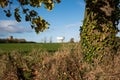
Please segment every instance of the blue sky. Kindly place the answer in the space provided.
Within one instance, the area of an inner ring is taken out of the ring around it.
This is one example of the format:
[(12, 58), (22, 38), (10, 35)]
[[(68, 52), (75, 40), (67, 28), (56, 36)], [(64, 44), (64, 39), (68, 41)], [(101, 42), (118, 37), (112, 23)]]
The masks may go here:
[[(79, 41), (79, 31), (80, 27), (82, 24), (82, 22), (84, 14), (84, 7), (85, 5), (84, 0), (61, 0), (63, 1), (59, 4), (55, 4), (55, 6), (52, 11), (49, 11), (43, 7), (42, 7), (38, 9), (34, 9), (38, 11), (40, 16), (41, 16), (50, 23), (50, 29), (49, 29), (44, 32), (37, 34), (31, 29), (30, 24), (29, 22), (25, 22), (24, 19), (21, 23), (17, 23), (14, 18), (13, 15), (11, 18), (7, 18), (1, 8), (0, 9), (1, 14), (0, 15), (0, 38), (5, 38), (12, 35), (13, 36), (16, 38), (24, 38), (28, 41), (32, 41), (41, 42), (46, 38), (49, 43), (50, 38), (52, 38), (52, 41), (55, 42), (56, 42), (56, 37), (61, 36), (65, 37), (65, 39), (64, 41), (66, 42), (70, 40), (70, 38), (74, 38), (76, 40), (74, 41)], [(13, 5), (16, 6), (18, 5)]]
[[(51, 11), (49, 11), (43, 7), (42, 7), (38, 9), (34, 9), (38, 11), (40, 16), (41, 16), (50, 23), (50, 29), (49, 29), (44, 32), (37, 34), (35, 33), (33, 29), (31, 29), (30, 24), (29, 22), (25, 22), (23, 19), (21, 23), (17, 23), (14, 18), (13, 15), (11, 18), (7, 18), (1, 8), (0, 9), (1, 14), (0, 15), (0, 38), (5, 38), (9, 36), (14, 36), (16, 38), (23, 38), (27, 40), (28, 41), (43, 42), (46, 37), (48, 43), (51, 37), (52, 39), (53, 40), (51, 41), (56, 42), (56, 37), (61, 36), (65, 37), (65, 40), (63, 41), (67, 42), (72, 38), (74, 38), (75, 41), (79, 41), (79, 30), (83, 20), (84, 16), (85, 3), (84, 0), (61, 0), (61, 3), (59, 4), (55, 4), (55, 6), (53, 10)], [(17, 4), (12, 7), (19, 5)]]

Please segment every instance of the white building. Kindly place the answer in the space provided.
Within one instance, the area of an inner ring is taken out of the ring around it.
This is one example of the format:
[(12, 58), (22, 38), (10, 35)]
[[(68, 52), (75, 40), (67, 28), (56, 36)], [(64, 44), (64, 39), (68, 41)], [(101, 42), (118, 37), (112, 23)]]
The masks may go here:
[(58, 43), (62, 43), (64, 41), (65, 37), (57, 37), (57, 41)]

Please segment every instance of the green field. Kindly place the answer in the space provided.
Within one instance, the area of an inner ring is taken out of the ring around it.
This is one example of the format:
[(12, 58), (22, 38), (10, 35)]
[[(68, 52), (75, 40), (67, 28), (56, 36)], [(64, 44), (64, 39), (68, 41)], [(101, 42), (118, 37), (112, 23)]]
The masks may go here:
[(33, 50), (44, 50), (50, 52), (54, 52), (58, 50), (60, 47), (61, 49), (62, 44), (58, 43), (21, 43), (23, 44), (19, 43), (3, 43), (5, 44), (0, 44), (0, 53), (3, 53), (4, 51), (4, 53), (13, 51), (17, 51), (21, 53), (28, 53)]

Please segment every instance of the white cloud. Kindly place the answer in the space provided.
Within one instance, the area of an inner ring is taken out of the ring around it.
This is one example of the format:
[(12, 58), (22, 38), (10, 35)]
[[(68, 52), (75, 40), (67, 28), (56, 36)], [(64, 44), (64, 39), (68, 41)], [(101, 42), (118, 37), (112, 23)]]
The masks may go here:
[(26, 24), (22, 22), (20, 23), (19, 23), (13, 20), (0, 20), (0, 34), (2, 34), (6, 33), (4, 34), (9, 33), (18, 33), (31, 32), (33, 30), (23, 25)]

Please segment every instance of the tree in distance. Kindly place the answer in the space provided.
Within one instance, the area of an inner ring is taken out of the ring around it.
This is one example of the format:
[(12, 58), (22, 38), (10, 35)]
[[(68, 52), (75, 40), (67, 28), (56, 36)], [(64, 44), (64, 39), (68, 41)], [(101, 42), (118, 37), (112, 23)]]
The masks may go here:
[(74, 38), (71, 38), (69, 42), (72, 43), (74, 43)]

